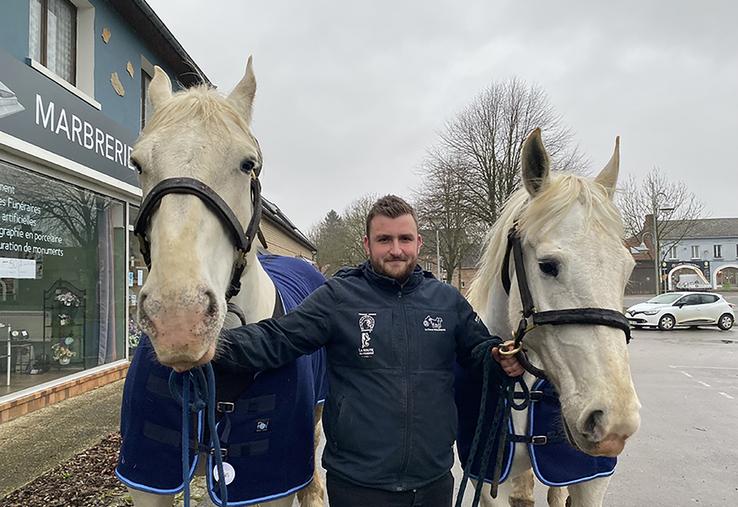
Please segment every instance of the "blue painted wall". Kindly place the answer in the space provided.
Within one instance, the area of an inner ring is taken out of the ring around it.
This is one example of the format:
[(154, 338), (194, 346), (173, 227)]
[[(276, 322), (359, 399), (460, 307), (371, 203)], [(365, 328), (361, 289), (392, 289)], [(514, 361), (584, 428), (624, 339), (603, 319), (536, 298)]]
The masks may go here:
[[(161, 66), (172, 76), (173, 72), (163, 64), (154, 52), (137, 38), (135, 27), (130, 26), (112, 7), (106, 0), (89, 0), (95, 9), (94, 34), (95, 47), (94, 52), (94, 78), (95, 94), (94, 99), (102, 105), (102, 112), (121, 126), (131, 131), (135, 137), (138, 133), (140, 124), (141, 104), (141, 55), (143, 54), (152, 64)], [(0, 47), (24, 64), (28, 56), (29, 18), (30, 11), (29, 0), (1, 0), (0, 29)], [(118, 96), (110, 82), (112, 72), (116, 72), (125, 89), (125, 97)], [(102, 41), (101, 33), (106, 26), (112, 33), (108, 45)], [(135, 73), (132, 78), (128, 73), (126, 67), (129, 60), (133, 64)], [(2, 79), (2, 69), (0, 69), (0, 82)], [(61, 87), (64, 93), (69, 93)]]
[[(138, 132), (140, 123), (141, 108), (141, 57), (142, 53), (153, 65), (159, 65), (172, 77), (173, 72), (161, 63), (156, 54), (138, 40), (134, 29), (104, 0), (91, 1), (95, 7), (95, 99), (103, 105), (103, 111), (127, 128)], [(126, 92), (124, 97), (118, 96), (111, 84), (111, 74), (116, 71)], [(106, 26), (111, 31), (111, 37), (107, 45), (100, 35)], [(133, 78), (127, 73), (126, 66), (128, 61), (132, 62), (135, 72)]]
[(30, 9), (30, 5), (29, 0), (3, 0), (0, 6), (0, 46), (13, 56), (20, 60), (24, 60), (28, 55), (28, 24)]

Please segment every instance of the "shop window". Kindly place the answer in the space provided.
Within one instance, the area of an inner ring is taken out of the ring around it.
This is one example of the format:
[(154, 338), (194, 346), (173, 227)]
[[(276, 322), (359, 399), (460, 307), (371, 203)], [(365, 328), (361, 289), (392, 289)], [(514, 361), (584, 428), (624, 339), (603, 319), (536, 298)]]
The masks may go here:
[(138, 324), (137, 315), (140, 292), (148, 274), (148, 269), (140, 252), (140, 246), (138, 237), (134, 233), (134, 228), (140, 209), (135, 206), (129, 206), (129, 221), (128, 225), (129, 243), (128, 266), (128, 276), (127, 280), (128, 288), (128, 341), (129, 357), (132, 357), (136, 347), (139, 345), (142, 336), (142, 332)]
[[(43, 176), (13, 165), (0, 162), (0, 321), (11, 337), (11, 392), (33, 386), (80, 371), (125, 358), (125, 208), (123, 203), (79, 187)], [(6, 374), (7, 362), (3, 361), (0, 367), (2, 374)]]
[(30, 9), (29, 43), (30, 57), (40, 63), (60, 77), (71, 84), (76, 84), (77, 13), (77, 7), (69, 0), (31, 0)]

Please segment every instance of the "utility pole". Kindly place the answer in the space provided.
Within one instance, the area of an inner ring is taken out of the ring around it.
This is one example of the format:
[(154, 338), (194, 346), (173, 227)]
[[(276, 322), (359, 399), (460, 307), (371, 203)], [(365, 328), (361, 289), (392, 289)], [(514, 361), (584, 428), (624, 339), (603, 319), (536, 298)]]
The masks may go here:
[(654, 207), (652, 211), (653, 213), (653, 232), (652, 237), (654, 245), (654, 259), (655, 281), (655, 294), (658, 295), (660, 294), (660, 289), (661, 285), (660, 280), (660, 261), (659, 242), (657, 224), (657, 218), (658, 208)]
[(675, 207), (670, 205), (664, 207), (660, 207), (657, 200), (660, 195), (666, 197), (668, 196), (662, 192), (658, 192), (655, 197), (652, 210), (653, 214), (653, 232), (652, 237), (654, 245), (654, 253), (655, 283), (656, 295), (660, 295), (661, 291), (660, 258), (660, 249), (658, 229), (658, 222), (657, 215), (660, 211), (669, 212), (674, 211)]
[(436, 247), (437, 261), (437, 265), (438, 279), (440, 280), (442, 279), (441, 274), (440, 250), (439, 231), (439, 229), (436, 229)]

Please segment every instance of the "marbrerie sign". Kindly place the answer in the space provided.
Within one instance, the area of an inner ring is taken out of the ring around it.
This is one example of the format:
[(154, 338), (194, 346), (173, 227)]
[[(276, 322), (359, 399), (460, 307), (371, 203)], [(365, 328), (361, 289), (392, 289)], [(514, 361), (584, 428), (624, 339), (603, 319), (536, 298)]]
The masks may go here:
[(25, 64), (18, 61), (0, 48), (0, 131), (40, 147), (134, 186), (139, 186), (135, 168), (130, 165), (130, 155), (137, 133), (124, 128), (88, 103)]

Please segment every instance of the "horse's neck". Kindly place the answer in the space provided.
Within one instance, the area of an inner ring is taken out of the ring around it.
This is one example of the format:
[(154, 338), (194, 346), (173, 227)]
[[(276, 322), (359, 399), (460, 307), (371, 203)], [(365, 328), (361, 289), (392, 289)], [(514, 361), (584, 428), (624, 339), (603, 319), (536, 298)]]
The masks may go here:
[[(249, 255), (247, 267), (241, 278), (241, 291), (230, 300), (243, 311), (247, 323), (257, 322), (272, 316), (274, 310), (276, 295), (276, 289), (273, 283), (255, 255)], [(225, 323), (224, 327), (234, 327), (241, 324), (234, 314), (229, 314)]]
[[(482, 309), (480, 316), (491, 334), (499, 337), (504, 341), (512, 339), (512, 332), (517, 326), (517, 322), (510, 323), (510, 316), (509, 307), (510, 299), (508, 295), (505, 291), (500, 280), (497, 280), (493, 283), (487, 303), (486, 308)], [(530, 388), (537, 378), (526, 372), (523, 379)], [(537, 356), (533, 351), (527, 350), (529, 360), (534, 364), (539, 364)]]
[(476, 309), (491, 334), (499, 337), (504, 341), (510, 339), (511, 335), (512, 327), (509, 321), (509, 315), (508, 311), (509, 297), (505, 291), (500, 280), (498, 279), (493, 282), (485, 308)]

